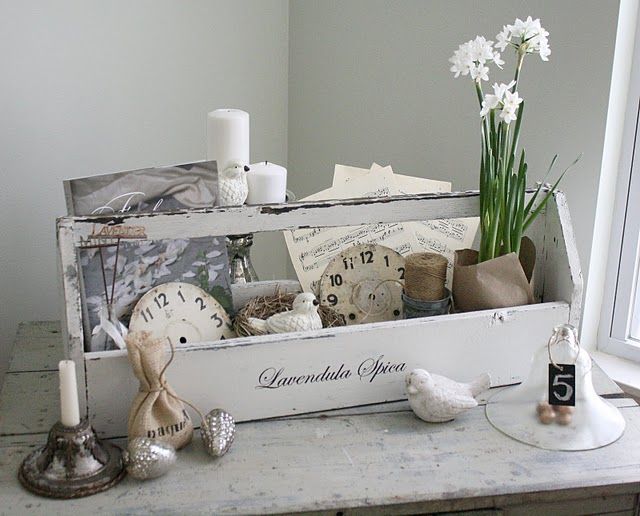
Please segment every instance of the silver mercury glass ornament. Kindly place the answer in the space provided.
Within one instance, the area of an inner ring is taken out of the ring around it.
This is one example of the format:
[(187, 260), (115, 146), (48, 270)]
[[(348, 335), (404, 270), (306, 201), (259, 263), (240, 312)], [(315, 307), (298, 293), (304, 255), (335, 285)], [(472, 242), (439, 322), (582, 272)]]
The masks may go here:
[(228, 451), (232, 444), (235, 436), (235, 422), (232, 416), (227, 412), (221, 409), (214, 409), (207, 414), (202, 420), (200, 431), (203, 442), (208, 453), (215, 457), (219, 457), (223, 455)]
[(145, 480), (159, 477), (167, 473), (176, 461), (176, 451), (174, 447), (167, 443), (144, 437), (136, 437), (129, 442), (127, 450), (123, 452), (123, 460), (126, 466), (127, 471), (130, 476), (139, 480)]

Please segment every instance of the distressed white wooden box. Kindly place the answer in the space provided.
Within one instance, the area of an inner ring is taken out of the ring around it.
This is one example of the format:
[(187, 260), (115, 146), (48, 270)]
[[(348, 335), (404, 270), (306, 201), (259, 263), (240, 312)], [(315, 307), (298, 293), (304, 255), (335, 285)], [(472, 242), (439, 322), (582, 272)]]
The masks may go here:
[[(558, 191), (528, 232), (537, 247), (537, 261), (534, 276), (534, 291), (540, 303), (527, 306), (321, 330), (314, 332), (250, 337), (193, 345), (179, 349), (167, 377), (178, 393), (206, 411), (218, 406), (229, 410), (238, 421), (244, 421), (405, 399), (404, 373), (418, 366), (465, 381), (486, 370), (491, 374), (493, 386), (517, 383), (527, 373), (530, 354), (545, 344), (554, 325), (568, 322), (578, 326), (581, 310), (582, 278), (565, 196)], [(66, 354), (77, 362), (83, 408), (99, 433), (104, 436), (125, 436), (127, 414), (138, 385), (132, 374), (125, 351), (85, 352), (79, 279), (78, 248), (99, 225), (143, 226), (148, 239), (218, 236), (314, 227), (478, 216), (478, 192), (465, 192), (392, 197), (196, 210), (166, 214), (139, 214), (112, 216), (66, 217), (58, 220), (58, 242), (63, 283)], [(250, 298), (274, 289), (275, 281), (248, 285), (234, 289), (234, 302), (237, 307)], [(289, 289), (292, 282), (283, 282)], [(275, 374), (278, 381), (270, 383)]]

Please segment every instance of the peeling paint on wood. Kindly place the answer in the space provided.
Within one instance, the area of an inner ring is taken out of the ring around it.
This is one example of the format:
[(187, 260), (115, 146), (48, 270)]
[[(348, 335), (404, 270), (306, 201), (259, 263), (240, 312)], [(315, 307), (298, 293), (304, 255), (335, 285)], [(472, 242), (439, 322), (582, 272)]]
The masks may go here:
[[(566, 201), (562, 193), (558, 192), (530, 229), (529, 234), (536, 246), (538, 258), (534, 272), (534, 292), (544, 303), (497, 311), (487, 311), (402, 321), (370, 324), (297, 334), (251, 337), (198, 345), (179, 350), (174, 364), (169, 372), (172, 383), (184, 397), (207, 406), (214, 401), (223, 406), (236, 406), (235, 416), (239, 421), (401, 399), (405, 396), (401, 374), (380, 376), (373, 387), (365, 382), (303, 387), (287, 391), (255, 388), (261, 370), (287, 371), (289, 380), (314, 373), (324, 366), (351, 368), (355, 371), (363, 360), (406, 362), (407, 367), (422, 367), (463, 380), (485, 371), (491, 372), (496, 386), (521, 380), (532, 352), (545, 343), (554, 325), (570, 321), (575, 326), (579, 321), (582, 282)], [(130, 224), (143, 228), (149, 239), (196, 237), (316, 227), (478, 216), (478, 192), (455, 192), (370, 199), (356, 199), (293, 203), (281, 205), (212, 208), (171, 213), (136, 213), (112, 217), (96, 216), (63, 218), (58, 220), (58, 237), (65, 303), (66, 353), (78, 364), (79, 382), (87, 388), (82, 400), (88, 408), (88, 413), (106, 435), (121, 435), (123, 417), (127, 409), (126, 396), (113, 397), (113, 392), (135, 392), (136, 387), (123, 351), (85, 354), (77, 248), (91, 236), (96, 224), (115, 226)], [(237, 292), (236, 309), (249, 298), (275, 288), (275, 283), (250, 284)], [(300, 287), (289, 282), (282, 288), (295, 290)], [(195, 388), (193, 378), (200, 379)]]

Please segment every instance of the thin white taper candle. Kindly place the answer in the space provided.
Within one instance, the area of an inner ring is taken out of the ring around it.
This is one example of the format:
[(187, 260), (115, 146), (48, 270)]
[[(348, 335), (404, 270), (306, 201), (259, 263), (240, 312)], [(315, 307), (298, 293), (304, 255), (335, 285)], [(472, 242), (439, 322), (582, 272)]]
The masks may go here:
[(61, 360), (59, 364), (60, 396), (61, 423), (67, 427), (74, 427), (80, 423), (79, 407), (75, 363), (70, 360)]

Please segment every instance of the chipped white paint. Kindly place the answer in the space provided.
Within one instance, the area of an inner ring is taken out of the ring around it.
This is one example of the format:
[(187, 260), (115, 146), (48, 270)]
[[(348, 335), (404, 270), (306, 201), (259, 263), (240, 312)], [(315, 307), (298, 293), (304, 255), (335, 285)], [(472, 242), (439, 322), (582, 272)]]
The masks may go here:
[(569, 323), (578, 328), (580, 327), (580, 320), (582, 313), (582, 303), (583, 281), (581, 268), (567, 201), (563, 193), (559, 192), (555, 194), (555, 203), (549, 202), (546, 211), (544, 251), (545, 255), (544, 278), (544, 295), (545, 299), (565, 300), (570, 306), (570, 312)]
[[(564, 195), (558, 192), (528, 233), (536, 245), (538, 258), (534, 274), (534, 290), (543, 303), (497, 311), (484, 311), (402, 321), (377, 323), (309, 332), (243, 338), (180, 349), (167, 375), (178, 392), (206, 410), (214, 406), (228, 407), (239, 421), (404, 399), (403, 375), (409, 368), (422, 367), (463, 381), (488, 370), (496, 386), (517, 382), (524, 376), (531, 353), (546, 341), (554, 325), (578, 321), (581, 292), (581, 275)], [(130, 399), (137, 387), (123, 351), (84, 353), (76, 248), (99, 227), (123, 224), (142, 226), (149, 239), (196, 237), (313, 227), (478, 216), (478, 193), (465, 192), (370, 199), (360, 199), (207, 209), (171, 214), (135, 214), (106, 218), (100, 216), (64, 218), (57, 221), (65, 300), (68, 355), (78, 363), (80, 372), (85, 372), (86, 398), (90, 418), (105, 436), (124, 435), (124, 423)], [(246, 299), (274, 290), (274, 283), (250, 284), (238, 291), (234, 302), (240, 307)], [(288, 281), (283, 287), (294, 291), (297, 287)]]
[[(226, 456), (216, 461), (209, 459), (198, 439), (180, 452), (178, 463), (166, 476), (144, 484), (128, 478), (110, 490), (90, 497), (63, 501), (40, 498), (21, 488), (15, 475), (23, 456), (46, 440), (46, 430), (37, 425), (33, 415), (41, 405), (45, 420), (56, 420), (56, 390), (44, 392), (28, 371), (8, 374), (15, 379), (4, 386), (0, 400), (0, 489), (2, 513), (11, 514), (201, 514), (260, 514), (312, 512), (316, 514), (404, 514), (476, 511), (472, 514), (634, 514), (640, 490), (640, 410), (631, 399), (611, 399), (629, 421), (626, 434), (611, 446), (588, 452), (552, 453), (519, 443), (494, 430), (484, 416), (484, 406), (468, 411), (452, 423), (428, 424), (417, 419), (404, 403), (337, 411), (327, 414), (238, 424), (235, 445)], [(595, 367), (594, 378), (598, 393), (620, 395), (620, 390)], [(22, 334), (16, 354), (29, 347), (34, 335)], [(44, 357), (36, 357), (35, 363), (42, 363), (47, 371), (56, 363), (43, 363)], [(40, 392), (40, 396), (25, 396), (29, 390)], [(16, 361), (25, 362), (27, 356), (17, 356)]]

